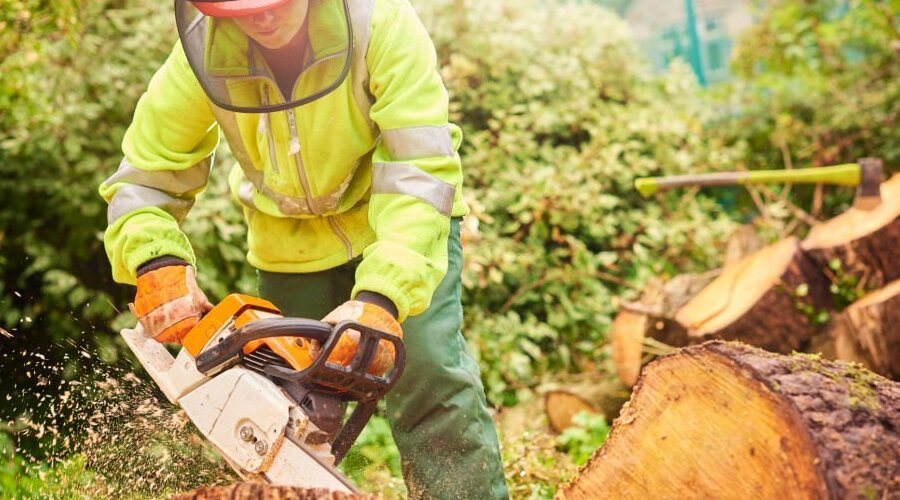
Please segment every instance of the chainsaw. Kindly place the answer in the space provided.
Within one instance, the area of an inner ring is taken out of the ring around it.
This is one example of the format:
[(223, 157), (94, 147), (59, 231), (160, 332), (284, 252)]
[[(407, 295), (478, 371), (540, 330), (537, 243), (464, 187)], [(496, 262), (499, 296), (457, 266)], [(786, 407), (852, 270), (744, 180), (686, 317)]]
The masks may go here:
[[(405, 348), (401, 338), (348, 320), (335, 325), (309, 319), (284, 317), (276, 306), (266, 300), (233, 293), (212, 308), (184, 338), (179, 353), (173, 357), (165, 346), (146, 336), (139, 325), (120, 334), (171, 403), (180, 406), (194, 425), (242, 478), (249, 481), (357, 493), (357, 488), (335, 468), (375, 411), (378, 400), (392, 388), (404, 370)], [(392, 367), (374, 368), (377, 350), (386, 348), (393, 356)], [(344, 350), (350, 338), (357, 347), (351, 359), (335, 363), (335, 350)], [(354, 401), (355, 407), (346, 419), (347, 406)]]

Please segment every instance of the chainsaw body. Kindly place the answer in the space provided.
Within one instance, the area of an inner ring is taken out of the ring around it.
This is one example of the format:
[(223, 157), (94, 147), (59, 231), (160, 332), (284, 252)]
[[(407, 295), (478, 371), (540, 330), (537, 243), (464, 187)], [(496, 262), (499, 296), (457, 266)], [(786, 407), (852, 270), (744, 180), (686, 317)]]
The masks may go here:
[[(121, 335), (168, 399), (181, 407), (200, 432), (218, 449), (229, 464), (244, 478), (251, 481), (353, 492), (358, 490), (335, 467), (358, 436), (376, 408), (377, 402), (396, 382), (404, 369), (405, 351), (401, 338), (352, 322), (343, 322), (334, 326), (314, 320), (283, 317), (278, 309), (268, 301), (244, 295), (232, 294), (214, 307), (182, 341), (183, 347), (174, 358), (163, 345), (144, 335), (140, 326), (122, 331)], [(358, 332), (356, 354), (348, 364), (339, 364), (329, 360), (332, 352), (353, 331)], [(384, 374), (372, 373), (370, 368), (379, 345), (390, 345), (394, 356), (393, 366)], [(348, 402), (357, 402), (349, 418), (344, 418)]]

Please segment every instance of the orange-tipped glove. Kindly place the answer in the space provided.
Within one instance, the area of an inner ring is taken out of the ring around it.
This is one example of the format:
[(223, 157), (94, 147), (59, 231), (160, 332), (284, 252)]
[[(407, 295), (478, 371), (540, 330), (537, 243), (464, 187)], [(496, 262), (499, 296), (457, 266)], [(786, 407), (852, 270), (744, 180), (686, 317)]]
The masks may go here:
[[(328, 314), (322, 321), (334, 325), (343, 321), (350, 320), (399, 337), (403, 337), (402, 328), (393, 315), (386, 309), (378, 305), (357, 300), (350, 300), (339, 306)], [(329, 361), (344, 366), (348, 366), (356, 354), (361, 334), (355, 330), (348, 330), (343, 334), (329, 357)], [(393, 365), (395, 357), (394, 345), (383, 339), (379, 344), (372, 362), (367, 370), (369, 374), (380, 376), (385, 374)], [(314, 357), (318, 354), (317, 350), (311, 350)]]
[(173, 258), (162, 258), (174, 260), (175, 264), (139, 271), (137, 281), (137, 291), (134, 303), (128, 305), (140, 322), (146, 335), (162, 343), (180, 343), (184, 337), (213, 306), (197, 285), (193, 267), (186, 263), (180, 264)]

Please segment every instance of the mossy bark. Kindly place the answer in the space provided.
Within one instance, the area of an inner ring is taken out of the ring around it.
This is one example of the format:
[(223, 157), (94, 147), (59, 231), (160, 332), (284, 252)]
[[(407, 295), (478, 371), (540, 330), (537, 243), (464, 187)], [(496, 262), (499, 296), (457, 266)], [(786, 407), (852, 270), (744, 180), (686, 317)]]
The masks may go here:
[(609, 439), (559, 496), (568, 499), (605, 498), (735, 498), (825, 499), (892, 498), (900, 497), (900, 385), (853, 364), (823, 360), (811, 355), (781, 356), (738, 343), (715, 341), (682, 349), (678, 353), (661, 358), (646, 367), (632, 397), (613, 426)]

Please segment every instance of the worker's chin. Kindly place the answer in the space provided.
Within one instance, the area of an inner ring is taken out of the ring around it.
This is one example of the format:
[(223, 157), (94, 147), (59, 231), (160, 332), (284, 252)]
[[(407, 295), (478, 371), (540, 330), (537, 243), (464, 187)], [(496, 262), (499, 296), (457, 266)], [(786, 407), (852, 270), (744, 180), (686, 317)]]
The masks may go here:
[(287, 45), (292, 38), (288, 36), (280, 36), (277, 34), (270, 36), (262, 36), (258, 35), (253, 37), (256, 42), (263, 47), (270, 50), (279, 49)]

